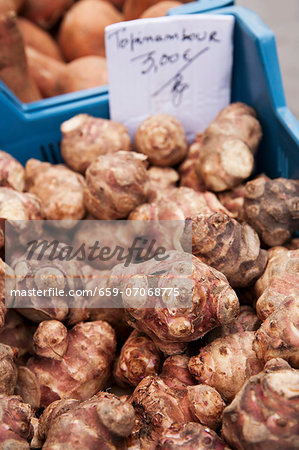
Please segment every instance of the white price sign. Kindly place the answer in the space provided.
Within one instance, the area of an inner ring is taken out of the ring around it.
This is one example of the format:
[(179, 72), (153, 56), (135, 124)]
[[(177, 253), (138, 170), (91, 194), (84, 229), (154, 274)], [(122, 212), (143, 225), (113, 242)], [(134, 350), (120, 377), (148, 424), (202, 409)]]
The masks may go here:
[(106, 51), (109, 75), (109, 91), (110, 113), (112, 119), (124, 123), (133, 137), (139, 124), (151, 114), (160, 113), (171, 114), (180, 120), (186, 131), (188, 140), (192, 141), (197, 132), (202, 132), (215, 117), (219, 111), (230, 103), (231, 89), (231, 78), (233, 58), (233, 37), (234, 17), (229, 15), (204, 15), (176, 16), (131, 21), (114, 24), (106, 27)]

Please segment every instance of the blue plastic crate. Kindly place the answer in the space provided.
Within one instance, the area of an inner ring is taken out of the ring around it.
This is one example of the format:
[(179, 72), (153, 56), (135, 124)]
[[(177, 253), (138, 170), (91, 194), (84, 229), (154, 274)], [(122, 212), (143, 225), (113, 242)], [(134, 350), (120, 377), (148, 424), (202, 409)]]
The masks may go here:
[[(232, 6), (233, 1), (223, 0), (201, 0), (171, 10), (169, 14), (190, 14), (203, 13), (232, 14), (235, 18), (234, 51), (234, 61), (232, 87), (232, 101), (244, 101), (256, 109), (264, 131), (264, 135), (257, 158), (257, 171), (265, 173), (273, 178), (281, 176), (289, 178), (299, 178), (299, 124), (289, 110), (286, 105), (277, 54), (274, 34), (260, 19), (256, 14), (244, 7)], [(54, 162), (61, 161), (59, 146), (61, 137), (59, 129), (60, 123), (78, 113), (85, 112), (100, 117), (109, 118), (108, 92), (106, 87), (92, 89), (49, 99), (29, 104), (21, 104), (5, 87), (0, 85), (0, 147), (12, 154), (23, 163), (31, 157)]]

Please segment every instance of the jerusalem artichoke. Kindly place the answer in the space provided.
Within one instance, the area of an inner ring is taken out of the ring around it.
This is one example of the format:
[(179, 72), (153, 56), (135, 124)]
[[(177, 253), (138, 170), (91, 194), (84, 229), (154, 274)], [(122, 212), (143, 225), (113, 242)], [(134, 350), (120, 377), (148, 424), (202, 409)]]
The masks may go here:
[(203, 192), (207, 190), (207, 188), (202, 180), (196, 171), (196, 163), (199, 157), (199, 154), (202, 143), (202, 134), (197, 134), (194, 142), (189, 148), (188, 153), (186, 158), (179, 167), (178, 171), (180, 175), (180, 186), (183, 186), (191, 188), (199, 192)]
[(62, 448), (67, 450), (98, 449), (125, 449), (124, 438), (130, 434), (133, 428), (135, 422), (134, 409), (126, 400), (120, 399), (114, 395), (105, 392), (101, 392), (91, 398), (77, 405), (71, 405), (69, 410), (61, 413), (51, 420), (46, 441), (43, 447), (44, 450), (53, 450), (58, 448)]
[(190, 450), (229, 450), (229, 449), (219, 436), (212, 430), (198, 423), (190, 422), (183, 424), (174, 424), (163, 431), (156, 448), (158, 450), (175, 450), (179, 449)]
[(222, 213), (221, 212), (210, 214), (201, 214), (191, 218), (191, 222), (188, 226), (192, 228), (192, 253), (204, 262), (222, 272), (227, 278), (232, 287), (243, 287), (248, 286), (261, 276), (265, 269), (267, 261), (267, 251), (261, 250), (259, 238), (256, 232), (248, 224), (242, 224)]
[(201, 384), (194, 386), (188, 386), (187, 390), (188, 392), (188, 398), (191, 411), (195, 418), (203, 425), (215, 430), (218, 428), (221, 423), (222, 419), (223, 411), (225, 404), (220, 395), (213, 387), (207, 385)]
[(249, 177), (252, 172), (254, 164), (253, 154), (255, 153), (262, 136), (262, 132), (254, 110), (248, 106), (242, 103), (233, 103), (221, 111), (213, 122), (208, 127), (204, 133), (198, 161), (196, 168), (200, 178), (203, 180), (208, 189), (218, 192), (230, 189), (236, 186), (243, 180)]
[(26, 188), (29, 192), (34, 194), (40, 199), (42, 212), (43, 216), (50, 220), (71, 220), (82, 219), (85, 214), (85, 209), (83, 201), (83, 190), (84, 178), (79, 174), (75, 173), (63, 165), (52, 165), (49, 163), (43, 162), (33, 159), (27, 161), (25, 169)]
[[(36, 355), (28, 360), (26, 367), (19, 367), (19, 387), (22, 398), (36, 408), (45, 407), (55, 400), (74, 398), (82, 401), (87, 399), (106, 386), (109, 377), (116, 346), (115, 332), (108, 323), (102, 321), (81, 323), (77, 325), (67, 332), (61, 323), (54, 321), (50, 321), (45, 324), (40, 324), (34, 336)], [(55, 330), (59, 330), (58, 337)]]
[(135, 134), (135, 146), (138, 152), (145, 154), (147, 156), (150, 163), (157, 166), (173, 166), (182, 161), (186, 155), (188, 146), (185, 133), (183, 127), (177, 119), (169, 115), (163, 114), (157, 114), (149, 117), (143, 122), (139, 126)]
[(12, 156), (10, 154), (0, 150), (0, 186), (9, 187), (21, 192), (24, 190), (25, 184), (25, 174), (23, 166)]
[(289, 180), (282, 178), (271, 180), (261, 177), (246, 183), (245, 187), (244, 208), (244, 218), (257, 232), (264, 243), (270, 246), (277, 246), (285, 243), (299, 227), (299, 180)]
[(182, 5), (182, 3), (178, 1), (172, 0), (168, 0), (166, 1), (160, 1), (156, 4), (151, 6), (144, 11), (141, 15), (140, 18), (151, 18), (165, 16), (167, 15), (167, 13), (170, 9), (178, 7)]
[(4, 344), (0, 344), (0, 395), (12, 395), (14, 392), (17, 380), (17, 369), (14, 361), (16, 354), (16, 350), (15, 350), (9, 346)]
[(256, 304), (256, 308), (257, 314), (261, 320), (264, 320), (282, 304), (286, 297), (295, 296), (293, 297), (298, 298), (299, 292), (299, 275), (298, 271), (299, 257), (299, 250), (288, 250), (282, 247), (275, 247), (268, 250), (269, 257), (265, 272), (257, 282), (254, 287), (256, 293), (258, 297)]
[(263, 366), (262, 361), (258, 359), (252, 348), (252, 344), (255, 336), (255, 332), (241, 332), (218, 338), (211, 343), (201, 349), (199, 355), (191, 357), (189, 363), (189, 369), (191, 373), (199, 382), (214, 387), (221, 395), (225, 401), (231, 401), (248, 378), (262, 370)]
[(148, 375), (157, 375), (161, 364), (161, 357), (160, 353), (150, 338), (136, 330), (134, 330), (123, 345), (119, 358), (116, 362), (114, 374), (117, 383), (121, 386), (129, 384), (134, 387), (136, 387), (140, 381)]
[(287, 360), (292, 367), (299, 369), (299, 340), (298, 336), (299, 326), (299, 307), (298, 298), (287, 297), (282, 303), (280, 307), (270, 314), (257, 331), (255, 335), (255, 339), (253, 343), (253, 348), (259, 358), (267, 361), (273, 358), (281, 358)]
[(29, 443), (33, 436), (33, 428), (31, 423), (31, 419), (33, 416), (33, 411), (29, 404), (24, 403), (20, 397), (14, 395), (8, 396), (4, 395), (0, 395), (0, 415), (1, 419), (0, 426), (0, 448), (2, 449), (25, 450), (30, 448)]
[(100, 118), (96, 118), (85, 114), (80, 114), (62, 123), (61, 127), (62, 137), (61, 150), (62, 156), (67, 165), (76, 171), (84, 173), (91, 162), (101, 155), (117, 152), (121, 150), (129, 151), (131, 147), (130, 137), (125, 126), (117, 122)]
[(278, 358), (269, 361), (262, 372), (250, 378), (236, 396), (232, 403), (224, 409), (222, 432), (224, 438), (234, 449), (259, 450), (271, 450), (275, 448), (291, 450), (299, 447), (298, 397), (299, 393), (299, 371), (292, 368), (284, 361)]
[(98, 157), (91, 163), (86, 172), (86, 185), (84, 189), (84, 195), (85, 205), (87, 209), (94, 217), (104, 220), (112, 220), (126, 218), (130, 212), (140, 204), (145, 202), (147, 198), (147, 181), (148, 179), (145, 164), (146, 157), (133, 152), (120, 151), (116, 153), (103, 155)]
[[(112, 270), (111, 281), (115, 275), (116, 283), (120, 283), (123, 288), (122, 300), (128, 314), (128, 323), (135, 328), (151, 337), (157, 346), (167, 354), (181, 353), (186, 343), (197, 339), (215, 327), (232, 321), (238, 314), (239, 304), (236, 294), (229, 285), (225, 276), (213, 268), (209, 267), (194, 256), (188, 255), (188, 260), (182, 260), (182, 252), (168, 252), (168, 259), (159, 262), (151, 260), (134, 267), (128, 267), (124, 278), (117, 276), (117, 271), (121, 270), (119, 266)], [(133, 294), (135, 288), (140, 286), (144, 288), (146, 294), (138, 297), (138, 308), (134, 294), (130, 296), (126, 288), (130, 288)], [(148, 293), (148, 287), (161, 289), (154, 298), (155, 309), (151, 307), (154, 299)], [(178, 288), (178, 296), (172, 296), (167, 290), (163, 292), (162, 288), (172, 288)], [(156, 273), (163, 273), (162, 277), (150, 276)]]

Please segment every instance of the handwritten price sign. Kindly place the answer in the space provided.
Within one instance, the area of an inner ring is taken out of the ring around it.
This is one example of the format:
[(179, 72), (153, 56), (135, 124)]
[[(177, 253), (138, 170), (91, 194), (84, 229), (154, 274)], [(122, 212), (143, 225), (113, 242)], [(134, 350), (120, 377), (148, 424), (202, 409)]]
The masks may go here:
[(189, 141), (193, 140), (196, 133), (202, 131), (215, 117), (220, 110), (229, 104), (231, 92), (230, 88), (233, 57), (233, 33), (234, 17), (227, 15), (194, 15), (190, 16), (176, 16), (138, 20), (110, 25), (106, 29), (106, 50), (109, 74), (109, 97), (111, 118), (124, 123), (133, 137), (139, 124), (151, 114), (158, 113), (170, 114), (178, 118), (184, 126)]

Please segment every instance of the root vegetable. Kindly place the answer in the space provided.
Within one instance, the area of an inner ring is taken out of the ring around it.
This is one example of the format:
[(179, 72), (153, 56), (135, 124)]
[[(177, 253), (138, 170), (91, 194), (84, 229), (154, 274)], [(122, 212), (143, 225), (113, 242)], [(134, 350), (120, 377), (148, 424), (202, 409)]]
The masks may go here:
[(201, 214), (193, 217), (188, 225), (192, 230), (192, 253), (204, 262), (222, 272), (227, 278), (232, 287), (247, 287), (263, 274), (267, 263), (267, 251), (260, 248), (260, 242), (257, 234), (248, 224), (242, 224), (222, 213), (221, 212), (210, 214)]
[(199, 157), (199, 154), (202, 143), (202, 134), (197, 134), (195, 141), (189, 148), (188, 153), (186, 158), (180, 166), (178, 170), (180, 175), (180, 186), (183, 186), (194, 189), (196, 191), (201, 192), (205, 192), (207, 189), (203, 181), (199, 176), (196, 171), (196, 163)]
[(299, 276), (298, 272), (299, 256), (299, 250), (288, 250), (282, 247), (274, 247), (268, 251), (269, 257), (267, 266), (265, 271), (261, 278), (256, 283), (254, 287), (256, 294), (259, 297), (256, 304), (256, 310), (258, 315), (261, 320), (264, 320), (282, 304), (286, 297), (294, 296), (296, 299), (299, 295)]
[(225, 440), (235, 449), (262, 450), (271, 450), (275, 448), (288, 449), (296, 449), (299, 445), (298, 399), (299, 391), (299, 371), (293, 369), (284, 361), (280, 359), (273, 359), (265, 365), (264, 370), (259, 374), (252, 377), (248, 380), (230, 405), (226, 407), (224, 411), (222, 433)]
[(68, 62), (78, 58), (91, 55), (96, 56), (105, 56), (105, 44), (104, 33), (105, 27), (114, 23), (122, 21), (123, 15), (109, 3), (105, 1), (97, 0), (85, 0), (74, 4), (65, 15), (60, 27), (58, 41), (63, 55)]
[(145, 335), (134, 330), (124, 344), (115, 366), (114, 376), (117, 383), (121, 386), (129, 385), (136, 387), (142, 379), (149, 375), (157, 375), (161, 364), (161, 356), (152, 340)]
[(197, 420), (203, 425), (215, 430), (218, 428), (221, 423), (222, 419), (223, 411), (225, 404), (220, 395), (215, 389), (206, 385), (203, 384), (195, 386), (190, 386), (187, 388), (188, 394), (188, 398), (190, 406), (192, 413)]
[(63, 165), (52, 165), (49, 163), (44, 163), (34, 159), (30, 159), (26, 164), (25, 170), (26, 188), (29, 192), (34, 194), (40, 199), (42, 212), (43, 216), (50, 220), (71, 220), (82, 219), (85, 214), (85, 209), (83, 199), (83, 189), (84, 179), (81, 175), (74, 172)]
[(31, 21), (46, 29), (50, 29), (54, 25), (57, 23), (64, 13), (72, 4), (75, 0), (43, 0), (42, 2), (39, 0), (26, 0), (23, 11), (24, 16)]
[(120, 152), (100, 156), (91, 163), (86, 172), (86, 185), (84, 189), (84, 199), (86, 208), (94, 217), (104, 220), (112, 220), (126, 218), (133, 209), (146, 201), (148, 193), (147, 188), (147, 184), (148, 178), (145, 163), (146, 157), (133, 152), (120, 151)]
[(86, 114), (80, 114), (61, 124), (61, 130), (63, 137), (61, 147), (62, 156), (68, 166), (77, 171), (84, 173), (91, 162), (101, 155), (117, 152), (121, 150), (129, 151), (131, 147), (130, 137), (125, 126), (117, 122), (109, 120), (93, 117)]
[(129, 218), (132, 220), (180, 220), (182, 221), (197, 214), (202, 214), (214, 212), (222, 212), (226, 214), (230, 214), (228, 212), (217, 199), (216, 195), (210, 192), (195, 192), (193, 189), (184, 187), (161, 190), (160, 193), (153, 203), (146, 203), (138, 207), (130, 214)]
[(160, 376), (163, 380), (168, 386), (176, 391), (186, 391), (187, 387), (195, 384), (195, 379), (191, 375), (188, 369), (189, 357), (186, 355), (182, 354), (180, 355), (176, 355), (170, 356), (165, 359)]
[(0, 15), (5, 14), (11, 11), (14, 11), (15, 13), (15, 7), (14, 0), (0, 0)]
[(155, 449), (162, 432), (176, 422), (183, 423), (191, 421), (192, 419), (186, 394), (186, 389), (178, 391), (168, 386), (161, 377), (148, 376), (141, 381), (136, 388), (130, 400), (135, 410), (137, 421), (129, 442), (128, 448), (132, 444), (138, 448)]
[(256, 333), (253, 347), (258, 357), (267, 361), (273, 358), (281, 358), (286, 360), (295, 368), (299, 369), (299, 340), (298, 336), (299, 324), (299, 310), (298, 297), (294, 298), (286, 298), (279, 308), (271, 314), (268, 317), (262, 324)]
[(118, 449), (125, 448), (124, 442), (124, 438), (130, 434), (133, 428), (135, 420), (134, 410), (129, 403), (109, 393), (101, 392), (92, 398), (78, 405), (75, 405), (65, 412), (55, 418), (50, 426), (45, 444), (42, 449), (49, 450), (55, 450), (57, 446), (69, 450), (81, 450), (82, 448), (97, 449)]
[(245, 187), (244, 212), (244, 218), (257, 232), (265, 244), (272, 246), (277, 246), (285, 243), (299, 227), (299, 180), (289, 180), (281, 178), (270, 180), (263, 178), (258, 179), (248, 182)]
[(31, 424), (33, 428), (33, 436), (30, 443), (30, 449), (41, 449), (43, 444), (43, 443), (39, 437), (38, 431), (39, 427), (39, 419), (35, 417), (32, 417), (31, 420)]
[(185, 133), (183, 127), (177, 119), (169, 115), (163, 114), (157, 114), (149, 117), (143, 122), (139, 126), (135, 134), (135, 146), (138, 152), (145, 154), (147, 156), (150, 163), (159, 166), (173, 166), (182, 161), (186, 155), (188, 146)]
[[(80, 323), (67, 332), (66, 338), (64, 332), (59, 330), (59, 343), (56, 333), (48, 332), (62, 329), (62, 324), (54, 323), (40, 324), (35, 335), (35, 348), (40, 353), (29, 359), (25, 367), (19, 368), (19, 387), (22, 397), (34, 407), (45, 407), (55, 400), (73, 398), (83, 401), (89, 398), (101, 389), (105, 388), (110, 375), (111, 365), (114, 358), (116, 343), (114, 331), (107, 322), (92, 322)], [(65, 338), (67, 342), (67, 347), (65, 351)], [(46, 357), (39, 354), (49, 355)], [(50, 356), (54, 353), (55, 357)]]
[(153, 18), (157, 17), (166, 16), (168, 11), (172, 8), (178, 7), (182, 5), (183, 4), (179, 1), (175, 1), (172, 0), (168, 1), (160, 1), (156, 4), (151, 6), (144, 11), (141, 15), (140, 18)]
[(175, 187), (179, 177), (178, 173), (174, 169), (166, 167), (159, 167), (153, 166), (149, 168), (148, 172), (149, 181), (148, 185), (149, 195), (149, 201), (152, 202), (159, 198), (161, 196), (167, 196), (168, 190)]
[(294, 238), (292, 239), (284, 245), (285, 247), (286, 248), (290, 250), (298, 250), (299, 248), (299, 238)]
[(24, 190), (25, 184), (24, 169), (22, 165), (13, 157), (10, 154), (0, 150), (0, 186), (9, 187), (21, 192)]
[(48, 406), (44, 410), (40, 417), (38, 435), (42, 442), (46, 440), (49, 430), (59, 416), (67, 412), (80, 404), (80, 401), (75, 399), (64, 399), (62, 400), (57, 400), (53, 402)]
[[(15, 274), (17, 292), (14, 301), (14, 305), (20, 313), (31, 320), (38, 323), (44, 320), (55, 319), (66, 322), (68, 325), (72, 325), (88, 318), (87, 303), (86, 299), (74, 294), (78, 290), (82, 290), (84, 286), (84, 279), (81, 269), (80, 262), (75, 260), (59, 260), (58, 256), (64, 247), (57, 246), (55, 251), (55, 245), (50, 245), (46, 247), (39, 247), (35, 250), (31, 246), (32, 256), (26, 255), (14, 259), (12, 266)], [(56, 293), (56, 290), (63, 290), (64, 295), (59, 297)], [(44, 294), (42, 298), (38, 295), (38, 290), (42, 290)], [(54, 249), (55, 259), (50, 256)], [(22, 292), (26, 292), (27, 296), (22, 296)], [(73, 295), (70, 294), (73, 289)]]
[(0, 342), (16, 349), (18, 358), (22, 358), (24, 356), (33, 353), (33, 335), (35, 330), (35, 326), (33, 326), (29, 323), (26, 322), (24, 318), (13, 309), (9, 309), (9, 310), (6, 316), (4, 328), (2, 330), (0, 336)]
[(35, 101), (41, 98), (40, 94), (32, 79), (29, 74), (25, 55), (24, 44), (21, 33), (18, 27), (15, 13), (9, 11), (8, 13), (0, 15), (0, 37), (1, 59), (0, 78), (6, 85), (21, 101), (26, 103)]
[(23, 17), (18, 17), (18, 25), (22, 34), (25, 46), (31, 47), (43, 54), (59, 61), (62, 61), (62, 58), (60, 50), (56, 42), (53, 37), (31, 21)]
[[(142, 286), (145, 290), (145, 295), (138, 298), (139, 309), (136, 305), (136, 297), (122, 294), (122, 300), (128, 314), (128, 324), (151, 337), (160, 350), (168, 354), (182, 353), (187, 343), (197, 339), (212, 329), (222, 324), (229, 323), (237, 316), (239, 307), (237, 296), (228, 283), (224, 275), (203, 263), (194, 256), (187, 261), (182, 258), (182, 252), (168, 252), (168, 258), (164, 261), (159, 262), (151, 260), (147, 262), (126, 268), (125, 279), (116, 272), (121, 271), (121, 265), (112, 270), (111, 281), (113, 286), (113, 275), (116, 284), (120, 284), (124, 293), (130, 287), (134, 293), (134, 288)], [(155, 297), (155, 308), (148, 307), (153, 301), (152, 297), (147, 295), (149, 285), (152, 289), (161, 288), (160, 295)], [(170, 288), (175, 286), (178, 290), (178, 295), (174, 298), (166, 292), (162, 295), (162, 288)], [(152, 277), (153, 273), (164, 273), (163, 277)]]
[(60, 95), (64, 92), (61, 85), (60, 86), (60, 81), (63, 76), (66, 65), (62, 62), (48, 56), (31, 47), (27, 46), (26, 49), (26, 53), (29, 71), (31, 76), (35, 82), (44, 98)]
[(231, 190), (222, 192), (217, 195), (220, 201), (225, 208), (230, 211), (232, 217), (240, 221), (243, 221), (244, 210), (243, 210), (245, 190), (245, 184), (240, 184), (242, 185), (237, 186)]
[(231, 401), (249, 377), (256, 374), (262, 370), (263, 366), (262, 361), (258, 359), (252, 348), (252, 344), (255, 336), (255, 332), (240, 332), (224, 337), (220, 337), (201, 349), (199, 355), (191, 357), (189, 363), (189, 369), (191, 373), (199, 382), (214, 387), (221, 395), (225, 401)]
[(223, 440), (212, 430), (198, 423), (190, 422), (183, 424), (174, 424), (167, 429), (163, 431), (156, 448), (158, 450), (174, 450), (178, 449), (191, 450), (206, 450), (210, 449), (215, 450), (229, 450)]
[(67, 93), (81, 90), (100, 86), (108, 84), (108, 72), (106, 59), (104, 57), (96, 56), (86, 56), (77, 59), (71, 62), (64, 67), (64, 72), (58, 82), (61, 88), (62, 93)]
[(234, 321), (229, 324), (223, 326), (211, 331), (207, 337), (209, 342), (211, 342), (215, 339), (221, 337), (227, 336), (236, 333), (240, 333), (246, 331), (256, 331), (260, 327), (261, 323), (254, 310), (251, 306), (247, 305), (241, 305), (239, 314)]
[(25, 450), (30, 448), (29, 443), (33, 436), (33, 428), (31, 422), (33, 415), (33, 411), (29, 404), (24, 403), (20, 397), (12, 395), (13, 396), (0, 395), (0, 415), (1, 419), (0, 428), (0, 446), (2, 449)]
[(16, 351), (9, 346), (4, 344), (0, 344), (0, 395), (12, 395), (14, 392), (17, 380), (17, 369), (14, 360), (16, 355)]
[(28, 193), (24, 193), (18, 192), (10, 188), (2, 187), (0, 189), (0, 219), (17, 220), (38, 220), (42, 218), (40, 211), (40, 204), (38, 198), (34, 195)]
[(242, 103), (234, 103), (222, 110), (213, 122), (209, 126), (204, 133), (198, 161), (196, 168), (200, 178), (203, 180), (208, 189), (218, 192), (233, 188), (245, 179), (249, 177), (252, 172), (254, 164), (253, 155), (256, 151), (262, 136), (261, 128), (253, 109)]

